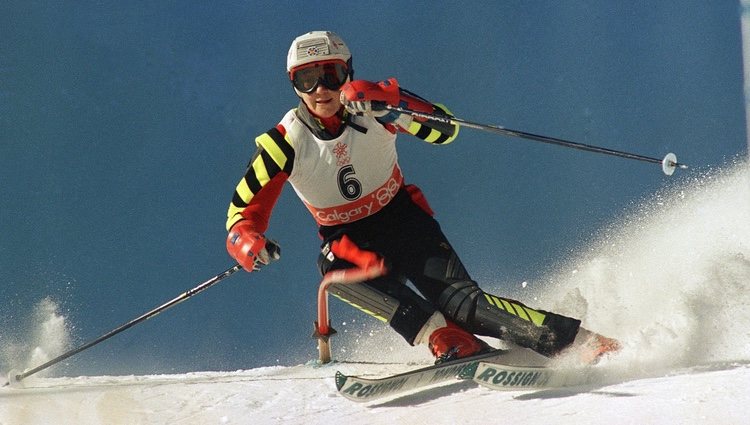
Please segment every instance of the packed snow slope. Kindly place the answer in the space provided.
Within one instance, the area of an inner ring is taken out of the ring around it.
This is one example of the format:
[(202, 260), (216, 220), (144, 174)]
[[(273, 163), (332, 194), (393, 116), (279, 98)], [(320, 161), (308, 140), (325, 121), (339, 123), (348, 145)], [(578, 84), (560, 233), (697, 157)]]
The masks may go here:
[[(374, 328), (367, 337), (369, 347), (388, 347), (376, 354), (352, 347), (337, 347), (334, 356), (342, 361), (331, 365), (274, 366), (243, 371), (146, 376), (46, 377), (41, 373), (22, 381), (23, 387), (0, 388), (0, 424), (330, 424), (337, 423), (400, 424), (512, 423), (538, 424), (749, 424), (745, 405), (750, 405), (750, 272), (750, 167), (743, 161), (720, 171), (700, 173), (639, 203), (570, 258), (563, 260), (545, 284), (527, 283), (518, 297), (532, 305), (544, 305), (582, 319), (586, 327), (620, 339), (625, 350), (597, 365), (600, 379), (584, 386), (528, 392), (495, 392), (463, 381), (362, 406), (337, 396), (333, 380), (334, 370), (374, 376), (400, 372), (428, 362), (424, 347), (407, 348), (389, 332)], [(68, 337), (64, 321), (50, 301), (40, 302), (38, 344), (32, 353), (15, 353), (18, 366), (31, 367), (59, 352)]]
[(335, 369), (381, 373), (404, 370), (404, 365), (339, 364), (315, 369), (309, 366), (273, 367), (228, 373), (211, 372), (180, 375), (65, 378), (47, 378), (28, 383), (29, 388), (4, 390), (0, 396), (0, 424), (108, 424), (254, 424), (426, 424), (497, 424), (512, 423), (535, 424), (746, 424), (747, 415), (744, 409), (750, 402), (750, 368), (746, 365), (720, 365), (676, 371), (661, 377), (623, 379), (621, 383), (529, 392), (497, 392), (462, 382), (374, 404), (363, 405), (346, 400), (336, 394), (332, 376)]

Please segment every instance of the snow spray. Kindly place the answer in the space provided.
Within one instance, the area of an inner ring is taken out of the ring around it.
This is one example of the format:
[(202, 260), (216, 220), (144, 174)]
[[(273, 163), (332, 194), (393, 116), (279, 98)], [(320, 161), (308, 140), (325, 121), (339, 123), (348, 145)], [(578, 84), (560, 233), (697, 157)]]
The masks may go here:
[(619, 339), (626, 347), (612, 362), (620, 363), (634, 374), (640, 369), (652, 371), (750, 360), (750, 315), (746, 312), (750, 301), (750, 163), (738, 162), (725, 169), (701, 174), (663, 191), (643, 202), (621, 220), (602, 230), (599, 238), (549, 278), (550, 283), (539, 299), (554, 311), (582, 319), (584, 326), (594, 331)]
[[(587, 329), (621, 340), (625, 349), (612, 359), (612, 366), (621, 368), (627, 376), (642, 376), (692, 366), (750, 360), (750, 316), (745, 308), (750, 304), (750, 163), (738, 161), (722, 169), (694, 173), (637, 203), (618, 220), (600, 230), (594, 240), (580, 245), (575, 253), (537, 283), (524, 284), (524, 298), (519, 300), (535, 307), (579, 318)], [(351, 320), (340, 325), (339, 332), (349, 336), (340, 339), (340, 349), (349, 360), (382, 361), (397, 360), (411, 363), (430, 362), (430, 357), (426, 349), (408, 347), (396, 333), (379, 323)], [(390, 352), (379, 351), (374, 357), (372, 346), (387, 347)], [(489, 339), (490, 344), (498, 345), (498, 341)]]
[[(64, 352), (69, 349), (71, 342), (70, 330), (65, 317), (60, 314), (58, 304), (50, 298), (44, 298), (36, 304), (27, 324), (20, 329), (24, 334), (17, 337), (17, 341), (12, 342), (7, 340), (3, 342), (0, 360), (4, 366), (9, 367), (13, 366), (21, 370), (37, 366)], [(49, 371), (43, 371), (39, 376), (49, 375)]]

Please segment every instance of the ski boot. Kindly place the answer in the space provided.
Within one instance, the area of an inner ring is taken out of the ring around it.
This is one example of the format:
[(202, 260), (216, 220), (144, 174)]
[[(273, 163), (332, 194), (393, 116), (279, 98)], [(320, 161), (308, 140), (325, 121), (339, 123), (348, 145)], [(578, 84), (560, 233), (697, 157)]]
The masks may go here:
[(435, 330), (429, 335), (429, 347), (431, 351), (436, 358), (435, 364), (438, 364), (490, 351), (492, 347), (472, 334), (466, 331), (454, 323), (446, 320), (446, 326)]

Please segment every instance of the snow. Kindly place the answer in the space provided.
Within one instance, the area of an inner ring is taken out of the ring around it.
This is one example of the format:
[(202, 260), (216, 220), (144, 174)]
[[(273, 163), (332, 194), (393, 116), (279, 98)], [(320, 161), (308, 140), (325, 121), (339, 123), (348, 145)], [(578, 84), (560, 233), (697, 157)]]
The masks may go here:
[[(748, 424), (750, 416), (745, 409), (750, 403), (750, 244), (750, 165), (741, 162), (727, 170), (694, 176), (638, 205), (551, 273), (545, 286), (532, 281), (523, 286), (525, 300), (581, 318), (586, 327), (621, 340), (624, 350), (596, 366), (599, 379), (583, 386), (535, 391), (498, 392), (459, 381), (425, 391), (360, 405), (337, 395), (333, 378), (335, 371), (376, 376), (400, 372), (428, 361), (423, 347), (412, 348), (394, 342), (393, 332), (372, 331), (368, 335), (367, 347), (389, 347), (378, 354), (344, 346), (336, 348), (334, 357), (341, 361), (330, 365), (277, 366), (230, 372), (203, 372), (175, 375), (52, 377), (39, 373), (20, 382), (23, 387), (0, 388), (0, 425), (67, 424), (321, 424), (346, 423), (387, 424), (479, 424), (496, 423), (557, 424)], [(40, 305), (38, 347), (18, 364), (30, 368), (67, 344), (68, 331), (62, 316), (46, 301)], [(8, 345), (2, 349), (17, 357), (20, 351)]]
[(750, 366), (746, 364), (727, 364), (676, 371), (664, 376), (643, 379), (633, 378), (610, 384), (526, 392), (498, 392), (465, 382), (454, 383), (400, 397), (363, 404), (354, 403), (337, 395), (332, 377), (335, 369), (380, 374), (402, 369), (406, 366), (367, 364), (337, 364), (316, 368), (311, 366), (273, 367), (226, 373), (214, 372), (173, 375), (60, 378), (29, 379), (24, 389), (11, 388), (0, 391), (0, 424), (324, 424), (347, 423), (385, 424), (475, 424), (518, 422), (529, 424), (701, 424), (710, 423), (737, 424), (748, 423), (744, 408), (750, 401)]

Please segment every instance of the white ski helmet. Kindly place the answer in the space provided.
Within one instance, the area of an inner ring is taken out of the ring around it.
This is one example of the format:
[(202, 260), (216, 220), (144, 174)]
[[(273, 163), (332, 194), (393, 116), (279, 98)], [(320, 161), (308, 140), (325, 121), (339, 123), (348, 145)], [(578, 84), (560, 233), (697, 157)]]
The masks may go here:
[(348, 48), (342, 39), (335, 33), (328, 31), (312, 31), (298, 37), (293, 41), (290, 47), (287, 58), (287, 71), (289, 72), (294, 68), (308, 63), (325, 60), (339, 59), (348, 64), (350, 73), (352, 72), (351, 65), (351, 54)]

